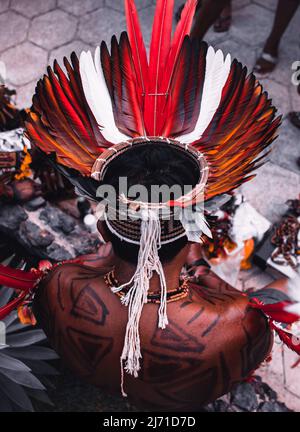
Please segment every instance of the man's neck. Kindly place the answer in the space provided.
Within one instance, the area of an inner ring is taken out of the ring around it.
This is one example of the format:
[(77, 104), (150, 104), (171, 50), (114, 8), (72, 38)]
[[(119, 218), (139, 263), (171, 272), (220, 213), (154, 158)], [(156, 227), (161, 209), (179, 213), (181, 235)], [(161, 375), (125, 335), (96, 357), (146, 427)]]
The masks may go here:
[[(186, 246), (173, 260), (164, 264), (163, 265), (167, 288), (168, 292), (178, 288), (179, 284), (180, 275), (182, 268), (186, 261), (186, 257), (188, 252), (188, 248)], [(117, 259), (115, 266), (115, 276), (119, 283), (120, 284), (126, 283), (131, 279), (134, 274), (136, 270), (136, 266), (121, 259)], [(153, 276), (150, 281), (149, 293), (160, 291), (160, 282), (158, 274), (154, 272)]]

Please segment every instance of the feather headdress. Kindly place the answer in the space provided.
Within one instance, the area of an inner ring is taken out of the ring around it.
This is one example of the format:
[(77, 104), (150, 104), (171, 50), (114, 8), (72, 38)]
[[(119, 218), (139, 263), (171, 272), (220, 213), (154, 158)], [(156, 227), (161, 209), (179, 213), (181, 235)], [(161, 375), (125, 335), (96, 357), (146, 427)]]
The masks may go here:
[(252, 172), (262, 161), (261, 154), (275, 138), (280, 119), (275, 117), (275, 109), (253, 74), (247, 74), (247, 69), (236, 60), (231, 61), (230, 54), (225, 57), (220, 50), (216, 51), (205, 43), (190, 39), (189, 35), (197, 1), (193, 0), (187, 1), (180, 21), (171, 39), (174, 0), (157, 0), (149, 57), (148, 61), (134, 0), (125, 0), (125, 5), (128, 33), (122, 33), (119, 41), (113, 36), (110, 51), (104, 41), (96, 50), (94, 60), (90, 52), (83, 52), (79, 60), (73, 52), (70, 62), (64, 58), (66, 74), (55, 60), (53, 69), (48, 68), (48, 73), (38, 82), (33, 100), (33, 105), (26, 122), (27, 133), (33, 143), (47, 154), (55, 153), (57, 164), (77, 171), (80, 176), (90, 177), (96, 160), (109, 148), (115, 144), (135, 138), (146, 137), (164, 137), (171, 138), (199, 150), (205, 157), (210, 168), (205, 193), (206, 199), (228, 192), (253, 177)]
[[(191, 193), (178, 199), (164, 203), (172, 208), (180, 207), (185, 208), (202, 200), (207, 201), (229, 192), (253, 177), (253, 170), (259, 166), (266, 154), (265, 150), (275, 138), (280, 119), (275, 117), (275, 108), (252, 73), (247, 75), (247, 69), (238, 62), (198, 40), (193, 40), (189, 37), (197, 0), (188, 0), (183, 10), (180, 21), (172, 38), (172, 25), (174, 0), (157, 0), (149, 57), (146, 52), (136, 8), (133, 0), (125, 0), (125, 7), (128, 32), (122, 33), (119, 40), (113, 35), (110, 51), (104, 41), (96, 50), (94, 60), (90, 52), (83, 52), (78, 60), (73, 52), (70, 62), (64, 58), (65, 73), (55, 60), (53, 68), (39, 81), (33, 100), (33, 105), (26, 122), (27, 133), (32, 142), (45, 153), (52, 156), (51, 160), (81, 191), (92, 197), (98, 184), (103, 179), (108, 163), (134, 145), (171, 145), (191, 156), (199, 165), (199, 182)], [(136, 238), (141, 245), (136, 272), (128, 284), (129, 292), (123, 300), (129, 307), (129, 316), (121, 361), (126, 361), (126, 370), (136, 376), (140, 367), (139, 360), (141, 356), (139, 333), (139, 321), (143, 305), (147, 300), (149, 281), (154, 271), (158, 272), (161, 283), (161, 305), (159, 309), (159, 327), (164, 328), (168, 323), (166, 312), (166, 283), (158, 252), (161, 244), (170, 241), (170, 232), (166, 233), (168, 239), (163, 239), (160, 221), (155, 209), (149, 205), (143, 211)], [(186, 215), (182, 217), (180, 227), (176, 226), (171, 238), (186, 235), (195, 242), (202, 232), (208, 232), (203, 214), (198, 214), (196, 224), (199, 229), (199, 236), (188, 235)], [(128, 241), (133, 241), (122, 229), (122, 224), (112, 224), (106, 219), (108, 226), (113, 233)], [(120, 291), (123, 287), (115, 287), (115, 291)]]

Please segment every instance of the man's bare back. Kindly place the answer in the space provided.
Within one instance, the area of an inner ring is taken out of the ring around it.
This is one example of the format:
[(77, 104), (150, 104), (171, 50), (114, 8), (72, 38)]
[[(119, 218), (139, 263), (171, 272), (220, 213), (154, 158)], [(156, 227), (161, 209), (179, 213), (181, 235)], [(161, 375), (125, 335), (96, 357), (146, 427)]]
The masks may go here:
[[(247, 377), (267, 356), (271, 348), (273, 339), (265, 317), (259, 312), (249, 307), (247, 297), (210, 273), (201, 280), (201, 285), (190, 285), (189, 296), (177, 302), (168, 303), (169, 324), (165, 330), (157, 328), (157, 304), (148, 304), (144, 307), (140, 324), (140, 331), (142, 351), (142, 369), (137, 379), (125, 373), (125, 390), (131, 401), (138, 406), (153, 410), (196, 410), (230, 390), (234, 384)], [(98, 268), (76, 264), (65, 264), (52, 271), (41, 285), (35, 300), (35, 311), (53, 346), (68, 366), (85, 380), (110, 392), (120, 392), (120, 356), (122, 351), (127, 320), (127, 308), (121, 304), (120, 299), (108, 289), (102, 277), (110, 268)]]

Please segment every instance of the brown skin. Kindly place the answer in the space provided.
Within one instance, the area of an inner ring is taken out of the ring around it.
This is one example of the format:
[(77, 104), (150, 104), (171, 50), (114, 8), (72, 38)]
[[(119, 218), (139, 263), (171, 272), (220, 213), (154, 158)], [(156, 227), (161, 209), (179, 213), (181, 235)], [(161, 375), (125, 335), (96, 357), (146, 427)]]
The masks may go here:
[[(131, 401), (139, 407), (158, 411), (196, 410), (226, 393), (238, 382), (246, 378), (268, 355), (272, 346), (273, 338), (266, 319), (261, 313), (249, 307), (247, 297), (204, 269), (199, 280), (200, 285), (191, 285), (188, 297), (168, 305), (169, 324), (165, 330), (157, 329), (157, 305), (145, 304), (140, 323), (140, 331), (143, 360), (139, 377), (135, 378), (125, 373), (125, 389)], [(106, 245), (97, 256), (89, 257), (84, 264), (65, 264), (52, 271), (43, 281), (35, 300), (36, 315), (54, 347), (68, 366), (83, 379), (110, 392), (120, 393), (120, 357), (123, 346), (127, 316), (127, 308), (121, 304), (119, 298), (110, 291), (102, 278), (114, 263), (117, 278), (120, 282), (127, 281), (135, 271), (132, 265), (113, 256), (110, 246)], [(189, 246), (187, 246), (169, 263), (164, 266), (168, 289), (177, 288), (181, 269), (187, 258)], [(156, 275), (151, 281), (150, 291), (160, 289)]]

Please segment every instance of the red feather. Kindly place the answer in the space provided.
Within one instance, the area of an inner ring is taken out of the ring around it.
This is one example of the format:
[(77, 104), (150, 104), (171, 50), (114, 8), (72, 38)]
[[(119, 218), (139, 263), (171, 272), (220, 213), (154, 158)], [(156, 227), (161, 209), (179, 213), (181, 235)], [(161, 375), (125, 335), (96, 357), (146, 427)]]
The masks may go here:
[(168, 58), (168, 60), (165, 74), (163, 86), (166, 86), (166, 92), (167, 94), (170, 87), (173, 74), (174, 70), (185, 36), (189, 35), (191, 30), (194, 16), (197, 4), (197, 0), (188, 0), (181, 14), (181, 18), (176, 28)]
[(107, 87), (109, 91), (111, 98), (112, 100), (113, 98), (113, 91), (112, 70), (111, 59), (108, 48), (105, 41), (102, 41), (100, 51), (101, 62), (105, 79), (106, 81)]
[(125, 9), (127, 25), (128, 34), (132, 52), (132, 56), (136, 74), (138, 86), (140, 90), (138, 96), (141, 104), (143, 103), (144, 97), (146, 93), (146, 89), (148, 80), (148, 63), (146, 49), (144, 44), (143, 37), (138, 16), (137, 10), (135, 4), (133, 0), (125, 0)]
[(79, 116), (77, 111), (73, 107), (69, 100), (65, 94), (56, 77), (50, 67), (48, 69), (48, 75), (55, 95), (58, 103), (67, 121), (71, 126), (74, 133), (79, 139), (79, 145), (85, 147), (87, 152), (89, 152), (89, 148), (90, 146), (93, 152), (97, 147), (97, 143), (95, 139), (91, 139), (90, 135), (88, 134), (86, 126), (84, 125)]
[(83, 112), (87, 112), (87, 117), (92, 126), (92, 130), (95, 136), (97, 141), (101, 147), (109, 147), (111, 144), (105, 140), (100, 131), (99, 125), (98, 124), (85, 98), (82, 84), (81, 79), (79, 61), (77, 56), (75, 52), (72, 52), (70, 57), (71, 59), (72, 68), (66, 58), (64, 58), (64, 63), (67, 70), (70, 81), (71, 87), (73, 89), (74, 93), (78, 99), (78, 101), (82, 106)]
[(189, 70), (191, 66), (191, 44), (189, 38), (185, 38), (184, 43), (180, 51), (180, 54), (175, 67), (170, 87), (166, 117), (166, 125), (163, 131), (163, 136), (173, 136), (182, 132), (185, 119), (185, 91), (189, 84), (187, 80), (189, 76)]
[(54, 62), (53, 69), (55, 73), (58, 77), (60, 84), (62, 88), (69, 100), (73, 107), (77, 112), (77, 113), (81, 118), (81, 120), (84, 120), (85, 116), (80, 105), (76, 99), (71, 88), (70, 83), (67, 78), (65, 74), (62, 70), (57, 61), (56, 59)]
[(174, 0), (158, 0), (157, 2), (155, 14), (150, 49), (149, 72), (149, 87), (145, 99), (144, 114), (146, 127), (148, 135), (156, 136), (159, 132), (158, 129), (159, 117), (161, 114), (160, 107), (165, 96), (162, 92), (161, 84), (162, 84), (171, 45), (172, 22), (173, 16)]
[(14, 269), (0, 265), (0, 284), (22, 291), (19, 296), (10, 302), (6, 305), (0, 308), (0, 321), (6, 317), (17, 307), (22, 304), (27, 295), (35, 286), (40, 276), (40, 272), (33, 273), (20, 270)]
[[(49, 129), (57, 141), (59, 146), (63, 147), (64, 154), (74, 154), (81, 163), (88, 154), (78, 138), (62, 112), (53, 90), (49, 77), (44, 75), (44, 80), (39, 82), (38, 84), (36, 93), (40, 103), (43, 113), (47, 111), (47, 119), (48, 123), (56, 126)], [(41, 119), (43, 123), (43, 114)], [(74, 142), (75, 144), (70, 147)]]
[(83, 91), (82, 86), (80, 75), (79, 61), (77, 56), (75, 52), (73, 50), (70, 57), (71, 63), (71, 65), (69, 61), (65, 56), (63, 60), (65, 68), (66, 68), (67, 72), (70, 82), (71, 87), (78, 102), (82, 104), (82, 95)]
[[(174, 87), (174, 74), (178, 74), (178, 69), (177, 64), (183, 48), (185, 37), (189, 35), (190, 33), (197, 3), (197, 0), (188, 0), (182, 12), (180, 20), (176, 28), (168, 56), (166, 65), (162, 76), (162, 80), (159, 92), (165, 95), (165, 97), (160, 97), (158, 101), (159, 108), (158, 112), (164, 114), (158, 120), (157, 130), (159, 135), (166, 133), (164, 128), (166, 121), (168, 125), (167, 129), (170, 133), (170, 135), (175, 135), (178, 130), (178, 125), (173, 127), (171, 119), (169, 115), (169, 111), (166, 107), (168, 104), (170, 108), (170, 101), (173, 97)], [(194, 79), (189, 84), (185, 78), (183, 83), (178, 75), (176, 85), (180, 87), (185, 84), (186, 90), (191, 88), (194, 84)], [(191, 70), (191, 65), (189, 64), (185, 66), (187, 70)], [(172, 99), (171, 103), (173, 108), (175, 104)], [(183, 126), (184, 120), (182, 121), (182, 132), (184, 132)], [(179, 102), (183, 103), (182, 98)], [(173, 91), (170, 89), (173, 85)], [(194, 55), (196, 54), (197, 50), (195, 50)], [(175, 133), (171, 133), (172, 129)]]
[(269, 317), (273, 320), (287, 324), (291, 324), (299, 320), (300, 316), (288, 312), (284, 310), (287, 306), (292, 304), (292, 302), (286, 301), (283, 302), (280, 302), (272, 304), (251, 304), (252, 307), (259, 309)]
[(4, 285), (12, 288), (24, 291), (28, 290), (33, 288), (40, 276), (40, 272), (26, 272), (21, 270), (15, 269), (1, 265), (0, 266), (0, 285)]
[(111, 55), (110, 55), (104, 42), (101, 46), (101, 61), (106, 82), (112, 99), (112, 103), (115, 121), (118, 129), (128, 136), (140, 136), (145, 135), (145, 130), (143, 118), (140, 94), (140, 90), (138, 85), (136, 72), (133, 60), (132, 52), (127, 33), (123, 32), (121, 35), (119, 44), (115, 36), (111, 40)]
[(120, 62), (119, 51), (119, 47), (117, 39), (114, 35), (111, 41), (111, 67), (113, 90), (113, 108), (115, 120), (117, 126), (119, 130), (126, 134), (128, 132), (120, 120), (120, 118), (122, 111), (122, 103), (121, 105), (122, 97), (122, 79)]
[(293, 351), (300, 355), (300, 338), (297, 337), (288, 332), (283, 330), (278, 327), (272, 322), (270, 322), (270, 325), (273, 330), (277, 333), (281, 341), (289, 348)]
[(132, 58), (132, 53), (127, 33), (123, 32), (120, 39), (119, 49), (122, 78), (122, 114), (123, 122), (127, 127), (130, 132), (130, 136), (135, 134), (138, 136), (145, 135), (145, 130), (143, 117), (137, 90), (136, 79), (136, 74)]
[(188, 86), (184, 96), (185, 98), (185, 122), (183, 128), (184, 133), (188, 133), (193, 131), (196, 125), (198, 117), (200, 111), (202, 95), (203, 90), (205, 73), (206, 63), (206, 55), (208, 47), (206, 43), (201, 41), (200, 45), (198, 40), (192, 40), (192, 56), (190, 70), (190, 75), (187, 82)]
[(41, 261), (38, 266), (38, 269), (33, 269), (29, 272), (17, 269), (14, 269), (7, 266), (0, 265), (0, 284), (21, 291), (18, 297), (15, 298), (7, 304), (0, 308), (0, 321), (6, 317), (14, 310), (32, 298), (31, 294), (36, 289), (43, 276), (45, 276), (49, 270), (54, 269), (58, 266), (67, 263), (83, 264), (84, 256), (67, 261), (64, 261), (53, 266), (49, 261)]
[[(186, 36), (182, 45), (179, 56), (176, 62), (176, 66), (173, 72), (172, 81), (170, 88), (168, 92), (169, 96), (167, 112), (164, 116), (165, 118), (165, 124), (161, 135), (175, 137), (179, 134), (191, 132), (194, 128), (198, 119), (201, 102), (205, 73), (207, 46), (206, 42), (201, 42), (194, 40), (190, 43), (190, 39)], [(182, 73), (179, 77), (178, 72), (179, 63), (182, 63), (182, 55), (185, 54), (185, 62), (182, 66), (185, 70), (186, 74)], [(175, 104), (174, 95), (178, 93), (179, 89), (183, 89), (180, 97)], [(187, 56), (187, 45), (191, 45), (188, 49), (191, 54)], [(178, 121), (182, 122), (180, 131)], [(176, 103), (178, 103), (177, 109)]]
[(3, 307), (0, 308), (0, 321), (4, 319), (6, 317), (15, 309), (23, 303), (25, 298), (27, 294), (26, 292), (22, 292), (19, 296), (19, 297), (16, 298)]

